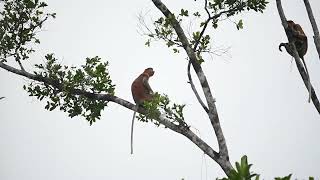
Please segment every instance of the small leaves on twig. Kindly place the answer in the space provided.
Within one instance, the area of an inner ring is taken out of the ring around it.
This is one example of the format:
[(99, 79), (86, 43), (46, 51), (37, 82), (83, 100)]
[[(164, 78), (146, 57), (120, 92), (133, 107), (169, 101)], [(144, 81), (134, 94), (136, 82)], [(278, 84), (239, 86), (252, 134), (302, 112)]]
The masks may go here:
[(108, 62), (101, 62), (100, 57), (88, 58), (86, 60), (86, 64), (81, 66), (81, 68), (63, 66), (59, 64), (53, 54), (49, 54), (45, 56), (47, 61), (46, 64), (36, 64), (35, 67), (39, 70), (34, 72), (37, 76), (49, 78), (55, 86), (49, 84), (36, 82), (31, 82), (28, 86), (24, 86), (24, 88), (29, 94), (29, 96), (33, 96), (40, 100), (47, 99), (45, 109), (51, 111), (59, 107), (60, 110), (68, 113), (70, 117), (74, 117), (80, 115), (84, 117), (89, 121), (90, 125), (98, 119), (100, 120), (101, 112), (107, 104), (107, 101), (91, 99), (87, 97), (73, 93), (76, 89), (93, 93), (105, 93), (113, 95), (116, 86), (112, 84), (111, 78), (107, 70)]
[(181, 105), (174, 103), (171, 106), (170, 100), (167, 95), (160, 95), (159, 93), (155, 93), (152, 100), (144, 103), (143, 106), (147, 111), (147, 114), (143, 115), (144, 114), (140, 114), (137, 119), (143, 122), (147, 122), (151, 121), (152, 122), (157, 126), (161, 125), (158, 121), (152, 120), (154, 119), (158, 119), (158, 117), (162, 114), (166, 116), (166, 118), (171, 120), (171, 122), (177, 125), (182, 125), (187, 126), (184, 120), (183, 110), (185, 106), (185, 104)]

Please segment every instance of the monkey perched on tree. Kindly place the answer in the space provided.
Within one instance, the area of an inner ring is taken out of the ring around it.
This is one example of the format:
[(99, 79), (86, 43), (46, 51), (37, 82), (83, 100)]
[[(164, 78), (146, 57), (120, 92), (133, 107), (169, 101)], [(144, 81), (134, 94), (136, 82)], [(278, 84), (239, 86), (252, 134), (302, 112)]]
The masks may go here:
[[(299, 24), (294, 23), (292, 20), (288, 20), (287, 23), (288, 23), (288, 27), (286, 30), (287, 35), (289, 40), (289, 42), (293, 42), (295, 46), (299, 56), (302, 60), (307, 76), (308, 80), (308, 87), (309, 95), (308, 102), (310, 102), (311, 96), (311, 87), (310, 78), (306, 64), (304, 59), (304, 55), (306, 54), (308, 47), (308, 42), (307, 37), (304, 32), (302, 28)], [(290, 43), (280, 43), (279, 48), (280, 51), (282, 51), (281, 47), (284, 46), (286, 50), (290, 55), (294, 57), (294, 54), (293, 47), (291, 47)]]
[(132, 120), (131, 131), (131, 154), (133, 154), (133, 132), (134, 120), (136, 113), (136, 112), (140, 105), (141, 107), (145, 101), (148, 101), (152, 99), (153, 97), (153, 91), (150, 86), (148, 80), (149, 82), (149, 78), (154, 75), (154, 70), (151, 68), (146, 68), (143, 73), (138, 76), (133, 82), (131, 86), (131, 90), (133, 98), (136, 104), (136, 108), (135, 108)]

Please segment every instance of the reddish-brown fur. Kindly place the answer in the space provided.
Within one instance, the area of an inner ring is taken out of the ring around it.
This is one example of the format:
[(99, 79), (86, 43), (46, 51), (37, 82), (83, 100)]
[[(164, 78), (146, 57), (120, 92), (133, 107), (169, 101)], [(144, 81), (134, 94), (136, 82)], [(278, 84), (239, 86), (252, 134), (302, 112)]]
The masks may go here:
[(144, 101), (153, 99), (152, 98), (152, 96), (153, 92), (148, 82), (150, 77), (154, 75), (154, 72), (152, 68), (146, 68), (143, 73), (138, 76), (133, 82), (131, 86), (132, 95), (134, 100), (136, 104), (141, 105)]
[(305, 58), (303, 58), (306, 53), (308, 48), (308, 44), (307, 37), (304, 32), (301, 26), (300, 25), (295, 23), (291, 20), (289, 20), (288, 22), (287, 20), (289, 33), (292, 33), (292, 40), (293, 40), (297, 50), (300, 58), (303, 59)]

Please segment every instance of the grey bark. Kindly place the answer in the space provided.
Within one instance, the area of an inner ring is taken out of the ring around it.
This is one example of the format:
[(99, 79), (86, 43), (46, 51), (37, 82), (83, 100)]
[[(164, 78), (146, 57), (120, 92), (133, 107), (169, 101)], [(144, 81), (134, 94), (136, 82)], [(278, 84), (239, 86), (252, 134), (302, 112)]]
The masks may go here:
[(309, 4), (309, 0), (304, 0), (305, 5), (309, 19), (313, 29), (314, 34), (313, 39), (314, 37), (314, 42), (318, 53), (319, 59), (320, 61), (320, 42), (319, 31), (314, 17), (313, 14), (310, 3)]

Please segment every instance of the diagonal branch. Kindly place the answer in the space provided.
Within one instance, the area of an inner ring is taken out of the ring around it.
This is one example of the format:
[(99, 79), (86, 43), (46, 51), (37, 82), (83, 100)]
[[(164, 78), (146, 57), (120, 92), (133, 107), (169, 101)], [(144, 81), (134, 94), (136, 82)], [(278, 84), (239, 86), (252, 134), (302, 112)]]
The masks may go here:
[(172, 19), (171, 24), (177, 34), (182, 45), (186, 52), (195, 71), (199, 80), (205, 96), (209, 109), (208, 115), (218, 141), (219, 149), (219, 160), (213, 159), (217, 162), (227, 175), (230, 173), (233, 168), (229, 160), (228, 150), (221, 126), (219, 120), (214, 98), (213, 97), (207, 80), (205, 75), (200, 65), (197, 61), (197, 57), (186, 36), (182, 28), (179, 23), (174, 16), (166, 6), (159, 0), (151, 0), (154, 4), (166, 17)]
[[(213, 159), (219, 161), (219, 153), (215, 151), (205, 142), (188, 128), (187, 126), (177, 125), (173, 123), (167, 118), (163, 115), (162, 115), (156, 119), (161, 124), (177, 133), (182, 134), (195, 144), (203, 151), (209, 156)], [(128, 109), (135, 111), (136, 109), (136, 105), (116, 96), (108, 94), (101, 94), (89, 92), (79, 89), (75, 89), (70, 92), (76, 95), (81, 95), (93, 100), (101, 100), (109, 102), (113, 102), (122, 106)], [(61, 91), (63, 86), (62, 84), (49, 78), (44, 77), (39, 75), (32, 74), (28, 72), (14, 68), (14, 67), (9, 66), (2, 62), (0, 62), (0, 67), (10, 72), (18, 75), (23, 76), (29, 79), (44, 83), (52, 86), (56, 88)], [(138, 112), (145, 115), (148, 113), (143, 107), (139, 107), (137, 111)], [(1, 97), (0, 99), (5, 98)]]
[[(293, 47), (293, 53), (296, 64), (303, 81), (308, 91), (309, 85), (308, 77), (307, 75), (303, 65), (301, 61), (297, 51), (294, 43), (289, 41), (291, 40), (288, 38), (288, 40), (290, 44), (291, 47)], [(288, 27), (287, 21), (281, 4), (281, 0), (276, 0), (278, 10), (281, 21), (284, 28), (285, 31)], [(320, 112), (320, 104), (314, 89), (312, 85), (310, 85), (311, 87), (311, 98), (314, 105), (318, 112), (319, 114)], [(288, 33), (287, 36), (288, 37)], [(287, 34), (287, 31), (286, 32)]]
[(309, 19), (313, 29), (314, 34), (313, 39), (314, 37), (314, 42), (316, 46), (317, 51), (319, 56), (319, 61), (320, 59), (320, 42), (319, 31), (314, 17), (313, 14), (310, 3), (309, 4), (309, 0), (304, 0), (305, 5), (308, 15)]

